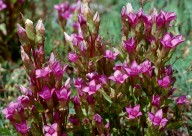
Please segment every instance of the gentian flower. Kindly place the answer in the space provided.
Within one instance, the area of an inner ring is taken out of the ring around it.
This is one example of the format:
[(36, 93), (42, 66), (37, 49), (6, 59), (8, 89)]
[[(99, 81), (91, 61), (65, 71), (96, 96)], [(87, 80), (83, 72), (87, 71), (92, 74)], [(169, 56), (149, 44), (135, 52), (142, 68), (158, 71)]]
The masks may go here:
[(179, 97), (176, 99), (176, 104), (178, 105), (182, 105), (190, 102), (187, 100), (185, 95), (183, 95)]
[(144, 61), (141, 65), (141, 70), (140, 68), (141, 73), (147, 73), (151, 78), (152, 74), (152, 70), (156, 67), (152, 66), (151, 62), (147, 59), (147, 60)]
[(84, 25), (86, 25), (86, 21), (85, 17), (81, 14), (79, 14), (78, 17), (78, 21), (81, 26)]
[(96, 91), (100, 89), (101, 87), (101, 85), (100, 84), (96, 84), (95, 80), (92, 80), (90, 81), (88, 86), (83, 88), (83, 91), (88, 93), (90, 95), (96, 93)]
[(134, 13), (131, 12), (126, 16), (128, 20), (130, 25), (135, 26), (138, 20), (137, 15)]
[(161, 108), (160, 110), (158, 110), (155, 114), (150, 112), (148, 112), (148, 115), (150, 120), (154, 126), (162, 126), (160, 127), (164, 128), (168, 120), (165, 118), (163, 118), (163, 112)]
[(122, 73), (118, 70), (117, 69), (114, 73), (114, 76), (111, 76), (107, 79), (110, 79), (116, 82), (117, 83), (122, 83), (120, 84), (124, 83), (124, 81), (128, 78), (127, 74), (124, 74)]
[(53, 94), (53, 89), (52, 91), (46, 86), (45, 85), (40, 93), (39, 91), (39, 96), (45, 100), (47, 100), (51, 99)]
[(25, 121), (20, 122), (22, 123), (17, 123), (15, 124), (16, 128), (17, 131), (22, 134), (25, 135), (27, 134), (29, 129), (27, 125), (27, 122)]
[(46, 135), (45, 133), (45, 136), (58, 136), (57, 129), (57, 125), (58, 127), (57, 123), (53, 123), (52, 125), (44, 125), (43, 127), (45, 131)]
[(71, 122), (74, 126), (78, 126), (79, 124), (80, 123), (78, 118), (74, 116), (71, 115), (69, 118), (69, 122)]
[(152, 100), (152, 105), (158, 107), (159, 107), (160, 103), (160, 96), (158, 95), (153, 95)]
[(109, 50), (106, 50), (105, 53), (104, 57), (107, 58), (111, 60), (115, 60), (117, 55), (120, 53), (116, 52), (113, 52)]
[(61, 77), (62, 76), (64, 72), (67, 67), (67, 65), (64, 66), (64, 69), (61, 64), (61, 63), (56, 61), (56, 62), (53, 63), (50, 67), (54, 74), (55, 75), (58, 77)]
[(42, 69), (37, 69), (35, 73), (36, 74), (36, 78), (44, 78), (48, 76), (51, 72), (51, 70), (48, 66)]
[(173, 36), (172, 33), (166, 33), (161, 40), (161, 42), (164, 48), (169, 49), (175, 48), (175, 47), (185, 41), (183, 40), (182, 39), (182, 35)]
[(163, 88), (169, 88), (171, 84), (171, 80), (169, 76), (165, 76), (164, 78), (158, 80), (158, 85)]
[(102, 123), (103, 119), (102, 118), (99, 114), (95, 114), (93, 118), (96, 123)]
[(173, 74), (173, 70), (171, 65), (170, 65), (166, 66), (166, 68), (164, 70), (165, 75), (172, 76)]
[(169, 25), (171, 21), (176, 19), (176, 16), (174, 12), (166, 12), (162, 11), (159, 13), (160, 14), (156, 16), (156, 23), (158, 27), (160, 27), (165, 26), (163, 25), (169, 26)]
[(141, 66), (136, 63), (138, 62), (134, 61), (133, 61), (131, 65), (129, 66), (131, 67), (125, 68), (125, 69), (128, 74), (128, 76), (138, 76), (140, 73)]
[(63, 87), (58, 91), (56, 91), (56, 94), (59, 101), (61, 105), (65, 105), (66, 101), (69, 100), (71, 92), (72, 91), (68, 91), (65, 87)]
[(19, 96), (17, 100), (20, 104), (21, 102), (22, 107), (24, 108), (28, 106), (29, 106), (30, 102), (30, 100), (28, 96), (24, 95), (20, 96)]
[(123, 41), (124, 45), (124, 47), (129, 54), (130, 54), (135, 51), (135, 42), (133, 37), (132, 37), (126, 41)]
[(139, 104), (137, 105), (136, 106), (132, 108), (130, 107), (126, 107), (126, 111), (129, 116), (129, 119), (133, 119), (137, 118), (137, 117), (142, 115), (142, 112), (140, 112), (140, 105)]
[(98, 80), (99, 78), (99, 74), (96, 72), (91, 72), (93, 73), (88, 73), (86, 74), (86, 78), (88, 78), (90, 80)]
[(85, 83), (82, 78), (76, 78), (78, 79), (74, 79), (74, 85), (77, 89), (81, 89), (84, 85), (85, 87)]
[(68, 58), (71, 62), (75, 63), (79, 58), (77, 54), (75, 53), (70, 53), (68, 54)]

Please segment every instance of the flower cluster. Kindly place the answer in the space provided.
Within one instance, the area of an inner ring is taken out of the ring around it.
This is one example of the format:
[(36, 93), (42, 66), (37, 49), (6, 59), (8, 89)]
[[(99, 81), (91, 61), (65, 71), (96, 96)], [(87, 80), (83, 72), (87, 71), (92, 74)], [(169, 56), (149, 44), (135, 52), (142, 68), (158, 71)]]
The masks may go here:
[[(124, 6), (121, 13), (122, 27), (122, 44), (117, 48), (112, 48), (110, 43), (105, 43), (99, 33), (100, 19), (97, 11), (93, 16), (88, 3), (82, 3), (80, 12), (78, 16), (78, 22), (80, 26), (81, 35), (64, 33), (65, 38), (71, 49), (68, 55), (69, 63), (65, 65), (55, 59), (53, 52), (47, 62), (45, 58), (44, 47), (44, 39), (45, 29), (41, 20), (37, 24), (35, 33), (33, 26), (33, 22), (27, 19), (25, 29), (18, 24), (18, 34), (22, 44), (21, 49), (21, 56), (27, 72), (30, 78), (30, 86), (27, 88), (21, 86), (21, 91), (23, 95), (18, 98), (16, 102), (11, 102), (9, 106), (3, 110), (3, 114), (12, 124), (16, 128), (17, 132), (23, 135), (65, 135), (71, 132), (75, 135), (123, 135), (136, 129), (138, 135), (152, 135), (152, 131), (156, 133), (163, 133), (163, 128), (166, 132), (166, 127), (168, 123), (174, 123), (180, 119), (173, 118), (168, 118), (167, 116), (174, 100), (172, 96), (175, 89), (173, 86), (175, 81), (174, 72), (171, 65), (167, 65), (172, 52), (176, 46), (183, 42), (182, 35), (174, 36), (167, 31), (171, 25), (172, 21), (176, 19), (175, 13), (161, 11), (158, 15), (155, 9), (151, 15), (146, 15), (141, 8), (136, 14), (132, 8), (131, 3)], [(65, 4), (55, 6), (60, 14), (64, 17), (70, 16), (69, 12), (71, 8), (66, 2)], [(176, 99), (176, 107), (189, 102), (185, 96), (181, 96)], [(74, 68), (74, 73), (68, 74), (66, 70), (69, 66)], [(176, 110), (182, 110), (180, 107)]]

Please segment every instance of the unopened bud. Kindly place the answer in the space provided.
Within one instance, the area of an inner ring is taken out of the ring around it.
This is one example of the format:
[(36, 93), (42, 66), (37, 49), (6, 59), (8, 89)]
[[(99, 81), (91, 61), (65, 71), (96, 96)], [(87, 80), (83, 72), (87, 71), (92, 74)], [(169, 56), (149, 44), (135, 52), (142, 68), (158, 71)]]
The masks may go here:
[(40, 33), (43, 37), (45, 33), (45, 28), (42, 22), (42, 20), (39, 20), (36, 26), (36, 33)]
[(99, 27), (100, 22), (100, 18), (98, 12), (96, 12), (93, 18), (93, 20), (97, 28)]
[(78, 21), (81, 26), (86, 25), (86, 21), (83, 15), (81, 14), (79, 14), (78, 17)]
[(65, 32), (64, 31), (64, 35), (66, 42), (71, 42), (72, 40), (71, 36), (70, 36)]
[(26, 20), (25, 25), (25, 29), (29, 40), (34, 41), (35, 37), (34, 29), (33, 22), (31, 20), (27, 19)]
[(89, 16), (91, 12), (90, 8), (89, 7), (87, 1), (85, 4), (84, 2), (81, 6), (81, 13), (84, 15), (88, 15)]

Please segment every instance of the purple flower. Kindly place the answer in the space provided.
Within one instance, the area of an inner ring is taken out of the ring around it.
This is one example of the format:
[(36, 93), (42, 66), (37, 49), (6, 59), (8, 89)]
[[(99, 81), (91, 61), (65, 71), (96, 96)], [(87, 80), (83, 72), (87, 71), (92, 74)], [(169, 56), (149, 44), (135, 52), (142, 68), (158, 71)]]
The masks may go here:
[(28, 96), (22, 95), (23, 96), (19, 96), (17, 100), (20, 104), (21, 102), (22, 107), (24, 108), (28, 106), (29, 106), (30, 102), (30, 100)]
[(141, 66), (136, 63), (138, 62), (134, 61), (133, 61), (130, 67), (126, 68), (125, 69), (128, 74), (128, 76), (138, 76), (140, 73)]
[(95, 80), (92, 80), (90, 81), (88, 86), (83, 88), (83, 91), (88, 93), (90, 95), (96, 93), (96, 91), (100, 89), (101, 87), (101, 85), (100, 84), (96, 84)]
[(166, 74), (164, 75), (172, 76), (173, 72), (172, 66), (170, 65), (166, 66), (166, 67), (163, 72)]
[(15, 127), (16, 125), (16, 129), (19, 133), (23, 134), (27, 134), (29, 127), (28, 129), (27, 123), (28, 122), (24, 121), (20, 123), (16, 123)]
[(78, 96), (74, 96), (73, 99), (74, 106), (75, 105), (80, 105), (80, 100)]
[(75, 63), (79, 58), (77, 54), (75, 53), (70, 53), (68, 54), (68, 58), (71, 62)]
[(35, 73), (36, 74), (36, 78), (42, 78), (43, 77), (44, 78), (48, 76), (51, 72), (50, 68), (48, 66), (42, 69), (37, 69)]
[(45, 133), (45, 136), (58, 136), (57, 129), (57, 125), (58, 127), (57, 123), (53, 123), (52, 125), (44, 125), (43, 127), (45, 131), (46, 135)]
[(74, 79), (74, 85), (77, 89), (81, 89), (84, 85), (85, 87), (85, 83), (82, 78), (76, 78), (78, 79)]
[(74, 126), (78, 126), (79, 124), (80, 123), (78, 118), (74, 116), (71, 115), (69, 118), (69, 120)]
[(120, 53), (116, 52), (113, 52), (109, 50), (106, 50), (105, 53), (104, 57), (107, 58), (111, 60), (115, 60), (117, 55)]
[(150, 120), (154, 126), (161, 126), (162, 128), (165, 127), (166, 124), (168, 120), (165, 118), (163, 118), (163, 112), (161, 108), (160, 110), (158, 110), (155, 114), (150, 112), (148, 112), (148, 115)]
[(63, 87), (58, 91), (56, 91), (56, 94), (59, 101), (64, 101), (64, 102), (68, 100), (70, 97), (71, 91), (69, 91), (64, 87)]
[(55, 75), (59, 77), (64, 75), (63, 74), (65, 70), (67, 67), (67, 65), (64, 66), (64, 69), (61, 64), (62, 63), (60, 63), (56, 61), (56, 62), (53, 63), (50, 67), (54, 74)]
[(181, 95), (183, 96), (178, 97), (176, 100), (177, 105), (182, 105), (190, 102), (187, 100), (185, 95)]
[(156, 67), (152, 66), (151, 62), (147, 59), (147, 60), (144, 61), (141, 65), (141, 66), (140, 72), (143, 73), (147, 73), (151, 78), (152, 74), (152, 70)]
[(129, 116), (129, 119), (133, 119), (137, 118), (137, 117), (142, 115), (142, 112), (140, 112), (140, 104), (136, 105), (136, 106), (132, 108), (130, 107), (126, 107), (126, 111)]
[(175, 48), (175, 47), (185, 41), (183, 40), (182, 39), (182, 35), (173, 36), (172, 33), (166, 33), (161, 40), (161, 42), (164, 48), (169, 49)]
[(93, 105), (95, 102), (94, 97), (91, 95), (87, 95), (87, 99), (86, 97), (88, 104)]
[(78, 17), (78, 21), (81, 26), (84, 25), (86, 25), (86, 21), (84, 16), (81, 14), (79, 14)]
[(103, 119), (102, 118), (99, 114), (95, 114), (93, 118), (96, 123), (102, 123)]
[(98, 80), (99, 76), (100, 75), (96, 72), (94, 72), (86, 74), (86, 78), (88, 78), (90, 80)]
[(51, 99), (53, 94), (53, 89), (52, 91), (46, 86), (45, 85), (40, 93), (39, 91), (39, 96), (45, 100), (47, 100)]
[(32, 96), (32, 92), (30, 88), (25, 88), (24, 86), (20, 85), (20, 90), (22, 94), (30, 97)]
[(101, 85), (107, 84), (107, 80), (108, 80), (106, 75), (101, 75), (98, 80), (100, 81), (98, 82), (102, 84)]
[(152, 100), (152, 105), (158, 107), (159, 107), (160, 103), (160, 99), (159, 95), (153, 95)]
[(117, 69), (114, 73), (114, 76), (111, 76), (107, 79), (110, 79), (116, 82), (117, 83), (124, 83), (124, 81), (128, 78), (127, 74), (124, 74), (122, 73), (118, 70)]
[(6, 8), (7, 6), (5, 3), (4, 4), (2, 0), (0, 0), (0, 11)]
[(18, 102), (11, 102), (8, 107), (3, 109), (2, 112), (4, 114), (6, 118), (12, 120), (12, 119), (16, 119), (17, 121), (18, 117), (17, 115), (18, 115), (17, 109), (19, 104)]
[(168, 94), (168, 96), (171, 96), (174, 92), (176, 89), (177, 88), (171, 88)]
[(158, 85), (163, 88), (169, 88), (171, 84), (171, 80), (169, 76), (165, 76), (164, 78), (158, 80)]
[(156, 22), (157, 26), (161, 27), (165, 25), (168, 26), (169, 26), (169, 25), (171, 21), (176, 19), (176, 16), (174, 12), (166, 12), (162, 11), (159, 13), (160, 14), (156, 16)]
[(124, 47), (129, 54), (130, 52), (130, 54), (135, 51), (135, 39), (134, 41), (133, 37), (132, 37), (126, 41), (123, 41), (124, 45)]
[(134, 13), (131, 12), (126, 16), (129, 22), (129, 24), (133, 26), (136, 25), (136, 24), (138, 20), (137, 15)]

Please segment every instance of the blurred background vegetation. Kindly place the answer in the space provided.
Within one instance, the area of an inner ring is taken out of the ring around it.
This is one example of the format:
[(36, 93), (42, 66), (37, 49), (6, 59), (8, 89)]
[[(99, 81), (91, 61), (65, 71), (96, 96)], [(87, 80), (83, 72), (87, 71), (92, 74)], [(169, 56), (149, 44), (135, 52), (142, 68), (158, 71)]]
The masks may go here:
[[(121, 26), (120, 13), (121, 9), (127, 2), (131, 2), (135, 12), (142, 6), (144, 10), (147, 13), (151, 12), (155, 7), (158, 11), (162, 10), (176, 12), (177, 18), (176, 23), (170, 28), (173, 33), (177, 34), (181, 33), (185, 38), (185, 42), (177, 48), (176, 52), (173, 58), (170, 62), (170, 64), (174, 64), (175, 74), (177, 80), (175, 85), (178, 89), (176, 94), (182, 93), (187, 95), (192, 96), (192, 52), (191, 54), (192, 48), (192, 0), (91, 0), (91, 6), (93, 10), (97, 10), (100, 14), (101, 22), (100, 32), (101, 36), (107, 39), (111, 39), (114, 46), (121, 44)], [(63, 40), (64, 36), (63, 35), (62, 30), (57, 20), (57, 13), (54, 9), (54, 5), (66, 1), (64, 0), (27, 0), (23, 4), (20, 9), (13, 8), (14, 16), (13, 28), (7, 28), (12, 30), (2, 37), (0, 39), (4, 42), (0, 42), (0, 47), (7, 46), (6, 52), (0, 48), (0, 107), (2, 107), (8, 102), (16, 97), (20, 93), (18, 87), (20, 84), (25, 85), (27, 84), (27, 77), (24, 69), (20, 59), (19, 49), (20, 43), (19, 43), (16, 31), (16, 24), (21, 22), (20, 12), (22, 12), (26, 18), (28, 18), (35, 22), (40, 18), (43, 19), (46, 30), (45, 49), (47, 57), (56, 47), (59, 55), (64, 51)], [(2, 20), (7, 20), (9, 17), (8, 11), (4, 16), (4, 11), (0, 11), (0, 31), (2, 32), (6, 30), (5, 26), (10, 24), (5, 24)], [(6, 123), (3, 119), (2, 115), (0, 115), (0, 128)], [(0, 129), (0, 136), (1, 135), (8, 130)], [(18, 0), (5, 0), (5, 2), (14, 2)], [(73, 0), (69, 0), (70, 2), (74, 2)], [(9, 133), (13, 135), (11, 131)]]

